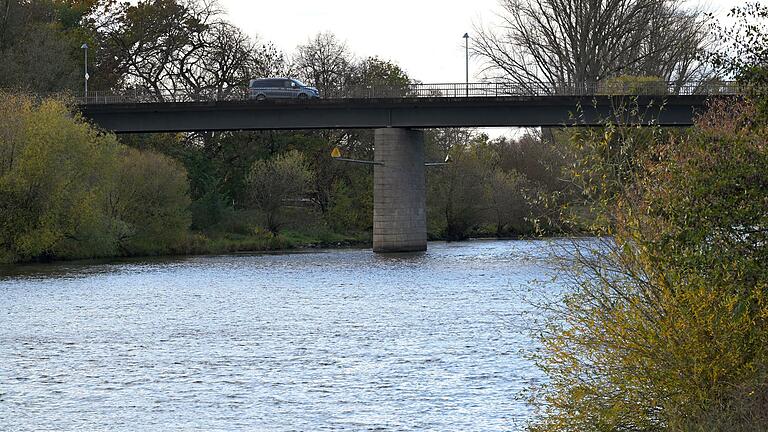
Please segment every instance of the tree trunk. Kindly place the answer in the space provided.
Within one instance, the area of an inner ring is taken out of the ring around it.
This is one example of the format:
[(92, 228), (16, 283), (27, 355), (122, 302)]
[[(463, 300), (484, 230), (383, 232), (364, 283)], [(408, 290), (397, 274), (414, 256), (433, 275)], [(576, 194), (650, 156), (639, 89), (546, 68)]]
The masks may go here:
[(6, 0), (5, 9), (5, 13), (3, 17), (2, 28), (0, 31), (0, 51), (4, 50), (5, 44), (5, 37), (8, 20), (10, 12), (11, 0)]

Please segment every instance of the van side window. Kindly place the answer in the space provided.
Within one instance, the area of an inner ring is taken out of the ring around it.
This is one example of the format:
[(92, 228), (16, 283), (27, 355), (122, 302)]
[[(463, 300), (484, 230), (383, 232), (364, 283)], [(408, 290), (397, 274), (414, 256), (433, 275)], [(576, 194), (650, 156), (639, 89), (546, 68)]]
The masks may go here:
[(292, 81), (284, 81), (283, 86), (286, 88), (292, 88), (293, 86), (293, 85)]

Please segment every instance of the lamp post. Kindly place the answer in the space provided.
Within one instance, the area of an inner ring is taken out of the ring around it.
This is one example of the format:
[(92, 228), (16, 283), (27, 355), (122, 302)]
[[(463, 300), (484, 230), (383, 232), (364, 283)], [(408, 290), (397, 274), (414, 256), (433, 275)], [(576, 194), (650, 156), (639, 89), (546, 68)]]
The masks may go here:
[(85, 70), (84, 78), (85, 94), (84, 92), (85, 99), (84, 103), (87, 103), (88, 91), (88, 82), (89, 78), (88, 69), (88, 47), (87, 43), (84, 43), (81, 47), (84, 51), (84, 72)]
[(466, 68), (465, 82), (466, 84), (466, 95), (468, 98), (469, 94), (469, 56), (468, 47), (469, 37), (468, 33), (466, 33), (462, 36), (465, 40), (465, 52), (466, 64), (465, 62)]

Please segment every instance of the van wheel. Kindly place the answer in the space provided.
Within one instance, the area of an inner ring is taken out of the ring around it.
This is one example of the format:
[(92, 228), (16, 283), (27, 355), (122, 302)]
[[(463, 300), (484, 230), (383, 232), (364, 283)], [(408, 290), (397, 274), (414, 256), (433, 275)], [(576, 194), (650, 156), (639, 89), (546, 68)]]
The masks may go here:
[(304, 100), (308, 99), (308, 95), (305, 93), (300, 93), (298, 96), (298, 98)]
[(258, 96), (257, 94), (256, 100), (259, 101), (264, 101), (266, 98), (267, 97), (263, 94), (259, 94)]

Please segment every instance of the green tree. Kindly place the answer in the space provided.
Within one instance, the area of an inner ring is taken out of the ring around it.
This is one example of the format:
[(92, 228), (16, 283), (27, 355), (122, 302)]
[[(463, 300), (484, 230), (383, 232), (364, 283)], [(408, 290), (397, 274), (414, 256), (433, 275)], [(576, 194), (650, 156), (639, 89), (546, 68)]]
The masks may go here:
[(83, 65), (81, 44), (90, 40), (91, 30), (86, 23), (87, 17), (96, 7), (97, 0), (67, 1), (56, 0), (32, 1), (0, 0), (0, 63), (0, 88), (24, 90), (43, 94), (66, 91), (78, 91), (82, 89)]
[(373, 184), (369, 169), (358, 167), (356, 170), (348, 170), (346, 178), (341, 178), (335, 183), (330, 196), (330, 206), (327, 217), (328, 224), (337, 232), (362, 231), (372, 231), (373, 217)]
[(428, 174), (427, 182), (428, 220), (431, 230), (440, 232), (441, 236), (450, 241), (465, 240), (482, 224), (487, 205), (484, 192), (492, 165), (492, 156), (486, 144), (488, 136), (480, 135), (472, 138), (472, 141), (454, 146), (449, 153), (451, 163), (436, 169)]
[(48, 99), (37, 103), (29, 96), (5, 93), (0, 98), (0, 218), (0, 261), (6, 262), (108, 256), (132, 254), (152, 254), (170, 252), (185, 238), (189, 224), (189, 199), (186, 173), (177, 162), (153, 152), (143, 152), (120, 145), (114, 135), (98, 132), (76, 114), (72, 115), (72, 107), (59, 100)]
[[(640, 135), (615, 127), (578, 133), (578, 170), (571, 178), (579, 185), (589, 209), (599, 216), (593, 226), (607, 236), (600, 246), (592, 249), (577, 248), (574, 283), (562, 303), (553, 305), (545, 325), (538, 328), (543, 348), (535, 357), (551, 380), (535, 390), (533, 402), (541, 411), (531, 430), (552, 431), (745, 431), (768, 430), (768, 212), (768, 123), (764, 114), (765, 92), (755, 91), (742, 101), (716, 100), (692, 130), (682, 133), (647, 132), (643, 143), (635, 142)], [(735, 32), (745, 41), (735, 41), (737, 49), (722, 53), (717, 65), (731, 70), (749, 88), (762, 88), (760, 71), (767, 43), (760, 26), (750, 25)], [(754, 5), (731, 12), (747, 21), (766, 18), (765, 9)]]
[(499, 168), (495, 168), (489, 173), (489, 177), (485, 185), (485, 194), (491, 221), (495, 222), (495, 234), (499, 237), (532, 233), (532, 228), (527, 220), (531, 215), (531, 209), (529, 203), (529, 194), (533, 191), (527, 179), (521, 174), (515, 171), (506, 172)]
[(46, 100), (36, 106), (29, 97), (5, 93), (0, 98), (0, 158), (2, 164), (0, 174), (0, 260), (9, 261), (63, 257), (102, 255), (111, 251), (114, 246), (111, 238), (106, 234), (108, 221), (99, 210), (99, 198), (103, 193), (107, 178), (115, 163), (117, 145), (114, 136), (99, 134), (78, 117), (73, 117), (68, 106), (59, 101)]
[(354, 95), (361, 97), (398, 97), (407, 95), (409, 85), (411, 81), (407, 74), (396, 64), (390, 61), (383, 60), (376, 57), (369, 57), (354, 65), (351, 76), (349, 80), (349, 85), (353, 87)]
[(254, 207), (263, 213), (266, 227), (272, 234), (277, 234), (284, 222), (282, 213), (287, 201), (303, 199), (308, 191), (314, 174), (309, 168), (304, 156), (295, 150), (278, 156), (271, 159), (256, 161), (252, 166), (248, 178), (251, 201)]
[(186, 238), (190, 224), (190, 213), (189, 186), (185, 170), (179, 163), (167, 157), (151, 151), (142, 152), (129, 148), (122, 148), (118, 157), (117, 165), (112, 180), (112, 186), (104, 196), (106, 214), (110, 217), (114, 236), (121, 253), (130, 255), (168, 253)]

